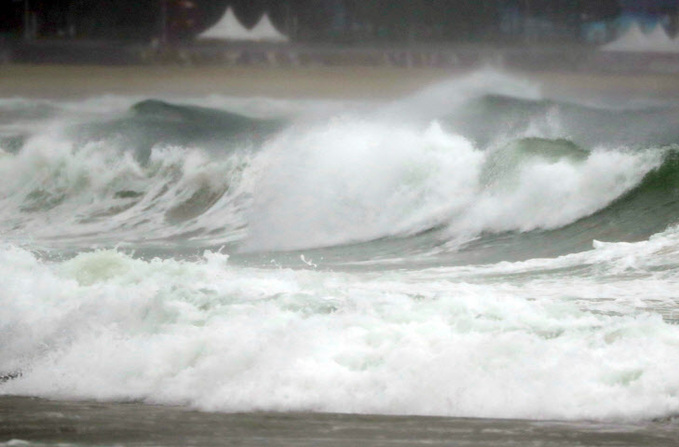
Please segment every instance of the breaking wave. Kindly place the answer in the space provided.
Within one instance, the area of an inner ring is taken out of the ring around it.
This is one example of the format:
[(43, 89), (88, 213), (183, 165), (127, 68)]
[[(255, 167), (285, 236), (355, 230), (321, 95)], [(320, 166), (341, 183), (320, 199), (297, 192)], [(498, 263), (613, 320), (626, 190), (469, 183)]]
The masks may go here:
[(679, 155), (676, 108), (668, 105), (629, 109), (543, 98), (533, 84), (483, 72), (390, 104), (317, 104), (256, 100), (251, 104), (219, 97), (181, 101), (108, 97), (73, 103), (0, 99), (0, 394), (178, 404), (210, 411), (313, 411), (545, 419), (644, 419), (679, 415), (679, 315), (676, 290), (679, 268)]

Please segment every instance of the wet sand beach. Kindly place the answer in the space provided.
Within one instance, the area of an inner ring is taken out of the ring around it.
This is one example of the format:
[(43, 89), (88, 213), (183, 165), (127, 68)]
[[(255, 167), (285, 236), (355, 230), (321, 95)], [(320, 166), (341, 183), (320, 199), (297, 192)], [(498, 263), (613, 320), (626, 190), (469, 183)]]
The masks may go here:
[(138, 446), (149, 445), (176, 446), (194, 445), (283, 446), (367, 446), (421, 445), (488, 446), (617, 446), (674, 447), (679, 433), (679, 419), (631, 423), (565, 422), (400, 416), (293, 413), (205, 413), (178, 407), (155, 406), (136, 403), (108, 403), (46, 400), (26, 397), (0, 397), (0, 445), (114, 445)]
[[(301, 68), (233, 67), (128, 66), (118, 67), (58, 65), (7, 65), (0, 67), (0, 97), (55, 98), (81, 98), (104, 95), (144, 95), (197, 96), (214, 94), (239, 97), (308, 98), (387, 100), (399, 98), (440, 82), (466, 74), (469, 70), (425, 68), (353, 67), (305, 67)], [(603, 95), (618, 95), (669, 98), (679, 98), (679, 76), (671, 74), (646, 74), (624, 75), (545, 71), (515, 72), (516, 75), (540, 82), (546, 90), (566, 95), (575, 90), (584, 94)]]
[(385, 99), (399, 97), (445, 79), (455, 74), (449, 71), (424, 69), (400, 70), (373, 68), (301, 68), (211, 67), (142, 66), (132, 67), (60, 66), (14, 65), (0, 68), (0, 97), (38, 97), (42, 98), (81, 97), (106, 94), (129, 95), (141, 94), (148, 95), (186, 95), (195, 96), (215, 94), (244, 97), (303, 98), (356, 99), (367, 98)]

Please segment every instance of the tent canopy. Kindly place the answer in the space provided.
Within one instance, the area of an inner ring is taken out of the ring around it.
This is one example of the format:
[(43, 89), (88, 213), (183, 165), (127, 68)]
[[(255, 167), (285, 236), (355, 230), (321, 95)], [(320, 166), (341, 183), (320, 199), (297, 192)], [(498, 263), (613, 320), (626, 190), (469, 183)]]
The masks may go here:
[(259, 22), (255, 25), (251, 31), (252, 40), (278, 42), (288, 42), (288, 37), (278, 31), (269, 18), (268, 14), (264, 13)]
[(218, 23), (197, 36), (199, 40), (219, 40), (252, 41), (287, 42), (289, 38), (278, 31), (273, 24), (266, 13), (262, 17), (258, 23), (250, 30), (244, 27), (235, 15), (230, 6)]
[(634, 22), (619, 38), (601, 47), (602, 51), (625, 52), (679, 53), (679, 43), (671, 39), (663, 27), (659, 22), (649, 33), (644, 33), (641, 27), (638, 23)]

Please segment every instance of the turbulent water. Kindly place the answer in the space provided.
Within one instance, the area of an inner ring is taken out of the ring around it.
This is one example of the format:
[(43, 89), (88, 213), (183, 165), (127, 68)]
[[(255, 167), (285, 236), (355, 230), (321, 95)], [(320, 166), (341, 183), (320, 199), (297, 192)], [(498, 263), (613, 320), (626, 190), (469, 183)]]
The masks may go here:
[(208, 411), (298, 411), (543, 419), (641, 420), (679, 415), (679, 107), (670, 103), (596, 103), (544, 96), (536, 84), (486, 71), (389, 103), (203, 98), (98, 97), (76, 102), (0, 99), (0, 394), (186, 405)]

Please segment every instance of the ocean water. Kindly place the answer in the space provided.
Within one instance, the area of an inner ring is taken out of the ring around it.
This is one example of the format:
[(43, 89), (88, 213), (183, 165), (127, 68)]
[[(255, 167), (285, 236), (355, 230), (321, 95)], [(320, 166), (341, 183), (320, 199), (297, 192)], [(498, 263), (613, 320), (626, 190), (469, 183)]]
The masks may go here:
[(485, 70), (392, 102), (243, 99), (213, 96), (199, 98), (95, 97), (84, 100), (0, 99), (0, 395), (40, 397), (59, 401), (131, 402), (178, 406), (206, 412), (318, 414), (327, 413), (641, 424), (653, 420), (673, 420), (679, 409), (679, 105), (661, 101), (612, 101), (550, 96), (532, 81)]

